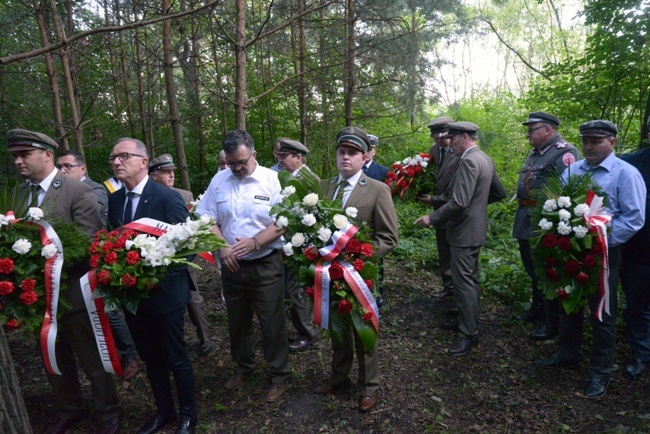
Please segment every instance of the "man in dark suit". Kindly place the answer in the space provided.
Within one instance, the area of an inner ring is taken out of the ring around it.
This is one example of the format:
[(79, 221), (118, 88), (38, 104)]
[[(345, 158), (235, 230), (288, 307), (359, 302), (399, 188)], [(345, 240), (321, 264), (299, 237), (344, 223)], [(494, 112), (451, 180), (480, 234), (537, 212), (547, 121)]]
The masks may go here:
[[(389, 187), (384, 183), (371, 179), (360, 170), (367, 160), (370, 141), (365, 132), (357, 127), (345, 127), (337, 135), (337, 167), (340, 175), (331, 180), (321, 181), (322, 190), (327, 189), (329, 198), (341, 198), (343, 207), (354, 207), (358, 209), (357, 220), (365, 222), (372, 231), (372, 237), (375, 257), (384, 258), (397, 244), (398, 239), (397, 218)], [(373, 409), (378, 401), (377, 395), (380, 385), (378, 350), (377, 346), (370, 351), (365, 350), (356, 331), (350, 331), (350, 338), (345, 342), (338, 342), (335, 338), (331, 339), (333, 354), (331, 366), (332, 371), (327, 382), (314, 388), (316, 394), (328, 394), (347, 383), (355, 352), (359, 363), (359, 375), (358, 382), (362, 395), (358, 402), (359, 411), (367, 412)]]
[(373, 135), (368, 135), (370, 147), (367, 153), (367, 160), (362, 167), (363, 173), (368, 177), (376, 180), (382, 182), (384, 182), (389, 170), (388, 167), (382, 165), (374, 161), (374, 157), (376, 154), (376, 146), (378, 145), (379, 141), (378, 137)]
[(478, 259), (481, 247), (486, 242), (487, 226), (487, 206), (490, 201), (499, 200), (507, 195), (496, 173), (494, 164), (490, 157), (481, 151), (476, 144), (479, 127), (472, 122), (457, 122), (449, 124), (450, 145), (454, 154), (461, 159), (452, 181), (446, 192), (447, 202), (430, 215), (422, 216), (413, 223), (437, 228), (447, 224), (447, 240), (451, 247), (451, 264), (456, 303), (459, 311), (459, 338), (448, 350), (449, 355), (460, 356), (468, 354), (479, 342), (478, 332), (480, 287), (478, 280)]
[[(213, 349), (209, 335), (208, 315), (204, 300), (199, 290), (198, 281), (198, 274), (195, 268), (188, 268), (188, 272), (190, 277), (191, 301), (187, 305), (187, 310), (191, 321), (196, 330), (197, 336), (199, 340), (199, 354), (203, 356), (209, 354)], [(153, 180), (160, 184), (164, 185), (179, 193), (187, 206), (194, 201), (193, 195), (190, 191), (173, 187), (175, 178), (175, 166), (171, 154), (163, 154), (149, 162), (149, 174)]]
[[(174, 377), (179, 403), (179, 412), (177, 434), (193, 433), (198, 419), (194, 393), (195, 387), (193, 370), (184, 345), (184, 309), (190, 299), (189, 277), (184, 267), (172, 271), (151, 290), (149, 298), (140, 300), (136, 313), (125, 312), (125, 316), (141, 358), (145, 362), (157, 409), (156, 416), (139, 430), (139, 434), (155, 433), (178, 420), (170, 380), (170, 373)], [(172, 190), (153, 181), (148, 175), (148, 152), (145, 144), (136, 139), (126, 138), (118, 140), (109, 158), (115, 177), (123, 183), (124, 187), (109, 196), (109, 226), (114, 229), (139, 218), (149, 217), (171, 224), (184, 223), (189, 213), (180, 195)]]
[[(82, 394), (75, 354), (91, 383), (91, 391), (97, 414), (102, 422), (97, 432), (101, 434), (116, 433), (119, 429), (119, 410), (117, 396), (111, 375), (105, 371), (100, 357), (79, 282), (79, 278), (89, 270), (85, 264), (66, 268), (67, 278), (65, 295), (72, 307), (71, 311), (61, 316), (59, 323), (60, 331), (55, 349), (57, 363), (62, 375), (46, 374), (54, 392), (54, 397), (60, 418), (46, 429), (46, 434), (63, 434), (87, 414), (87, 405)], [(59, 147), (56, 142), (44, 134), (15, 128), (6, 133), (6, 141), (18, 171), (27, 181), (18, 187), (18, 201), (39, 206), (47, 219), (56, 218), (68, 223), (75, 223), (90, 236), (101, 229), (101, 221), (94, 193), (90, 187), (62, 173), (55, 168), (53, 152)]]

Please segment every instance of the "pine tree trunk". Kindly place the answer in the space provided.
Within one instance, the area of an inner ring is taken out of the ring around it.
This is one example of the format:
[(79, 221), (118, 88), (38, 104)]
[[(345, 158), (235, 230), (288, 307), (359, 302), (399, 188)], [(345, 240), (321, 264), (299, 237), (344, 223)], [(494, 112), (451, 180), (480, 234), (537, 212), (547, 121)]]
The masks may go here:
[(14, 365), (3, 328), (0, 324), (0, 389), (3, 393), (0, 393), (0, 432), (7, 434), (31, 434), (32, 430), (22, 396)]

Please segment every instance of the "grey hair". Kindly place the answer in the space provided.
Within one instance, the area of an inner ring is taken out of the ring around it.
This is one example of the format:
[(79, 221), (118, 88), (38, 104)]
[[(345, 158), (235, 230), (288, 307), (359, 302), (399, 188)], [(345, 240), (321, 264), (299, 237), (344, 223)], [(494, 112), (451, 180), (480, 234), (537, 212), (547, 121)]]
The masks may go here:
[(125, 141), (129, 141), (133, 142), (136, 146), (136, 148), (145, 158), (149, 159), (149, 156), (147, 146), (141, 141), (137, 139), (126, 137), (117, 140), (116, 145), (120, 143)]

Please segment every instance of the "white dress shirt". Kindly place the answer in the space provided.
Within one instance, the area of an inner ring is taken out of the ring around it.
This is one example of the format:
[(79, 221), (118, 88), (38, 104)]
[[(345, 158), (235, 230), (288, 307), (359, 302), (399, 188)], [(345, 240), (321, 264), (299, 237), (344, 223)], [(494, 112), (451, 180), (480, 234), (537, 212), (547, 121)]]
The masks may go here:
[(126, 208), (126, 204), (128, 200), (128, 196), (126, 196), (129, 192), (133, 192), (134, 194), (131, 200), (132, 206), (132, 211), (133, 215), (131, 216), (131, 220), (133, 220), (140, 199), (144, 188), (149, 179), (147, 174), (144, 179), (139, 183), (131, 190), (128, 190), (125, 185), (125, 198), (123, 213)]
[[(40, 207), (43, 201), (44, 197), (50, 186), (54, 178), (58, 171), (55, 167), (54, 170), (44, 179), (38, 184), (35, 184), (30, 181), (29, 184), (29, 188), (33, 185), (40, 185), (41, 189), (38, 196), (37, 206)], [(28, 203), (32, 204), (33, 200), (30, 192), (30, 197)]]

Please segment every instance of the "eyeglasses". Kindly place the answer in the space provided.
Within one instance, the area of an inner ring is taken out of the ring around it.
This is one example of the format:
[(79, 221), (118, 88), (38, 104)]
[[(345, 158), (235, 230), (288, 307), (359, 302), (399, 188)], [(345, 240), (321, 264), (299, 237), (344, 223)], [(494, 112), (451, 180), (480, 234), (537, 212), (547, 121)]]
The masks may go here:
[(234, 162), (226, 161), (226, 163), (230, 168), (241, 166), (245, 166), (253, 156), (253, 155), (252, 151), (249, 155), (249, 157), (244, 160), (241, 160), (237, 162)]
[(118, 157), (121, 162), (127, 161), (130, 157), (135, 157), (146, 158), (143, 156), (138, 154), (130, 153), (124, 152), (126, 153), (121, 153), (116, 155), (112, 155), (108, 157), (108, 162), (112, 164)]
[(546, 128), (546, 125), (544, 125), (537, 127), (533, 128), (529, 128), (526, 133), (528, 135), (530, 135), (535, 131), (539, 129)]
[(83, 165), (81, 164), (69, 164), (65, 163), (67, 164), (58, 164), (57, 163), (56, 168), (60, 170), (63, 169), (70, 171), (69, 170), (75, 167), (79, 167)]

